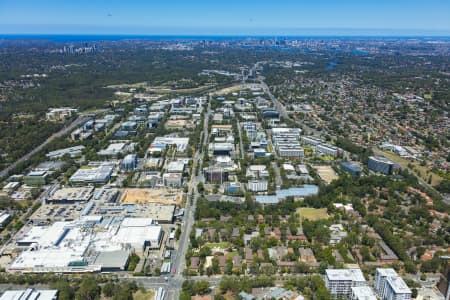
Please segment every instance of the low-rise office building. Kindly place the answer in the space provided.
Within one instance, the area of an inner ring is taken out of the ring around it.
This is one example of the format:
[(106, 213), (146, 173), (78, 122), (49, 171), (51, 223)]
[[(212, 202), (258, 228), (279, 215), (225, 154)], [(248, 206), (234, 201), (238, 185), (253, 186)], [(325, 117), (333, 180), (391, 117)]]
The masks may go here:
[(336, 157), (342, 154), (343, 152), (343, 150), (337, 147), (327, 144), (320, 144), (315, 146), (315, 152), (324, 155), (330, 155), (334, 157)]
[(81, 155), (85, 148), (84, 146), (80, 145), (81, 146), (76, 146), (52, 151), (46, 154), (46, 156), (50, 159), (57, 159), (61, 158), (65, 155), (69, 155), (72, 158), (76, 157), (81, 156)]
[(130, 171), (134, 170), (137, 166), (137, 158), (136, 154), (128, 154), (121, 162), (120, 166), (122, 170), (126, 171)]
[(73, 184), (86, 184), (93, 183), (91, 184), (103, 183), (107, 183), (110, 179), (113, 171), (116, 167), (114, 163), (104, 162), (97, 166), (89, 166), (79, 169), (70, 177), (69, 181)]
[(46, 114), (46, 119), (49, 121), (64, 121), (68, 119), (78, 112), (78, 110), (73, 108), (50, 108), (48, 112)]
[(2, 211), (4, 212), (0, 212), (0, 229), (6, 228), (5, 227), (11, 220), (11, 215), (6, 212)]
[(47, 176), (49, 175), (47, 171), (30, 171), (25, 177), (24, 175), (23, 181), (26, 185), (35, 186), (40, 186), (45, 185)]
[(183, 177), (181, 173), (165, 173), (163, 176), (163, 181), (165, 186), (168, 187), (178, 188), (182, 187), (183, 181)]
[(304, 149), (296, 145), (281, 145), (283, 146), (278, 146), (277, 150), (280, 157), (293, 157), (300, 158), (304, 157)]
[(155, 148), (162, 149), (160, 150), (165, 150), (168, 146), (172, 145), (176, 145), (177, 149), (177, 152), (185, 152), (189, 144), (189, 138), (177, 137), (169, 136), (165, 136), (163, 137), (156, 137), (150, 147), (149, 150), (150, 151)]
[(167, 165), (167, 172), (170, 173), (183, 173), (186, 165), (184, 161), (180, 160), (175, 160), (177, 161), (170, 161)]
[(47, 197), (46, 202), (53, 204), (62, 204), (78, 202), (87, 202), (93, 197), (94, 187), (90, 186), (91, 187), (85, 187), (61, 188), (57, 190), (52, 194)]
[(214, 183), (222, 183), (226, 181), (228, 181), (229, 172), (225, 169), (220, 167), (209, 167), (204, 169), (204, 174), (207, 182)]
[(301, 139), (304, 144), (315, 146), (326, 142), (322, 141), (324, 140), (311, 136), (302, 136)]
[(226, 143), (213, 143), (209, 145), (209, 149), (212, 153), (213, 155), (220, 156), (230, 156), (234, 148), (233, 144), (224, 142)]
[(391, 175), (396, 167), (394, 162), (384, 157), (378, 156), (370, 156), (368, 162), (368, 167), (371, 171), (387, 175)]
[(355, 176), (360, 176), (362, 172), (362, 169), (360, 164), (356, 162), (342, 162), (340, 165), (342, 169), (343, 170), (348, 173)]
[(270, 108), (265, 108), (267, 109), (263, 109), (262, 114), (263, 118), (266, 119), (278, 119), (279, 117), (279, 112), (277, 110)]
[(247, 189), (252, 192), (266, 192), (268, 189), (268, 184), (267, 180), (249, 180), (247, 184)]

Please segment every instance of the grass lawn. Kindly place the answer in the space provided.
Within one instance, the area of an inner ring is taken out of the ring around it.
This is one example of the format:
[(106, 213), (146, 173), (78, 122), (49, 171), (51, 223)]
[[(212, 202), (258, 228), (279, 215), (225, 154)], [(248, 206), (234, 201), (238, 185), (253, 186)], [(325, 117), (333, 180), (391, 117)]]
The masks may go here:
[(323, 161), (334, 161), (335, 159), (336, 158), (330, 155), (322, 155), (318, 157), (320, 158), (319, 159)]
[(143, 300), (154, 299), (155, 291), (153, 290), (148, 290), (144, 292), (140, 290), (137, 291), (137, 292), (133, 294), (133, 299), (136, 300)]
[(238, 255), (238, 252), (237, 251), (233, 251), (226, 254), (226, 259), (230, 259), (231, 257), (231, 260), (234, 256)]
[(81, 166), (81, 169), (92, 169), (95, 167), (86, 165), (85, 166)]
[(301, 218), (306, 219), (313, 221), (322, 219), (326, 219), (330, 217), (327, 213), (327, 209), (325, 208), (318, 209), (312, 208), (298, 208), (297, 213)]
[(411, 172), (417, 176), (418, 174), (412, 170), (407, 167), (409, 163), (413, 165), (416, 170), (419, 170), (422, 179), (426, 182), (428, 182), (428, 178), (431, 173), (432, 177), (431, 185), (434, 186), (438, 185), (442, 180), (442, 179), (443, 178), (436, 174), (431, 172), (428, 175), (427, 172), (429, 169), (425, 166), (421, 166), (418, 162), (414, 160), (410, 160), (403, 158), (392, 152), (388, 151), (383, 151), (377, 148), (373, 148), (374, 153), (385, 157), (400, 165), (402, 169), (403, 168), (409, 169)]
[(225, 249), (229, 248), (231, 244), (228, 242), (221, 242), (219, 243), (206, 243), (205, 246), (207, 246), (212, 249), (212, 248), (216, 248)]
[(311, 148), (306, 148), (308, 147), (304, 148), (304, 152), (306, 156), (312, 156), (313, 154), (313, 149)]

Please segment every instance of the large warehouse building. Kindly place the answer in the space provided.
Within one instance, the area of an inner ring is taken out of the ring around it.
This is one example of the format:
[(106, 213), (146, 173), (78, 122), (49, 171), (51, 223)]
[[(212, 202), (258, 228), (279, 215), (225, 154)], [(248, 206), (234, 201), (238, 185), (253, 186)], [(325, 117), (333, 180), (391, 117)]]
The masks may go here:
[(67, 273), (98, 272), (106, 270), (125, 270), (130, 252), (142, 253), (148, 247), (156, 249), (162, 245), (163, 231), (161, 226), (155, 225), (151, 218), (134, 218), (91, 216), (87, 216), (71, 222), (56, 222), (49, 226), (34, 226), (17, 239), (17, 246), (26, 248), (15, 260), (7, 271), (14, 272), (54, 272)]

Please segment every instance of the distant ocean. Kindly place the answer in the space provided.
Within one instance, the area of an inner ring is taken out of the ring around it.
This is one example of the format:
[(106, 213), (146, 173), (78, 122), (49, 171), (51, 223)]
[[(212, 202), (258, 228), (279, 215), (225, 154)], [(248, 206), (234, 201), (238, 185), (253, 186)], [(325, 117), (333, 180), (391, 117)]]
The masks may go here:
[(203, 40), (219, 40), (242, 39), (250, 38), (257, 39), (342, 39), (354, 40), (361, 39), (385, 39), (389, 40), (400, 39), (440, 40), (450, 40), (450, 37), (446, 36), (438, 37), (440, 36), (385, 36), (363, 35), (359, 36), (353, 35), (314, 35), (297, 36), (281, 35), (275, 36), (266, 35), (268, 36), (250, 35), (246, 36), (242, 35), (228, 36), (216, 35), (120, 35), (68, 34), (0, 34), (0, 40), (45, 40), (55, 42), (70, 42), (93, 41), (105, 41), (128, 40)]
[(181, 40), (179, 39), (194, 40), (192, 39), (201, 40), (206, 39), (211, 40), (215, 40), (235, 38), (241, 38), (243, 37), (215, 36), (200, 36), (178, 35), (100, 35), (56, 34), (0, 34), (0, 39), (19, 40), (23, 40), (27, 39), (32, 40), (49, 40), (57, 42), (95, 41), (104, 40), (114, 41), (115, 40)]

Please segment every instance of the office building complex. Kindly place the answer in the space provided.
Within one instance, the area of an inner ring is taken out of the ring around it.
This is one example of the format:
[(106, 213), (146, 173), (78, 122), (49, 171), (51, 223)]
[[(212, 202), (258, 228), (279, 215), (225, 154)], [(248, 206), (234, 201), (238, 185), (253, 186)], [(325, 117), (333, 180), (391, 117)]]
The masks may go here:
[(303, 136), (301, 139), (304, 144), (313, 146), (314, 150), (317, 154), (326, 155), (330, 155), (336, 157), (341, 155), (344, 151), (341, 149), (335, 146), (328, 144), (324, 141), (321, 139), (311, 136)]
[(362, 172), (362, 169), (359, 163), (355, 162), (342, 162), (340, 165), (342, 169), (343, 170), (348, 173), (355, 176), (360, 176)]
[(273, 144), (277, 151), (280, 157), (295, 157), (299, 158), (304, 157), (304, 149), (300, 146), (299, 137), (301, 130), (297, 128), (272, 128), (272, 140)]
[(343, 151), (339, 148), (328, 144), (318, 144), (320, 145), (316, 145), (314, 149), (316, 153), (318, 153), (324, 155), (330, 155), (334, 157), (336, 157), (342, 154)]
[(378, 156), (370, 156), (368, 162), (368, 168), (372, 171), (377, 173), (381, 173), (387, 175), (391, 175), (393, 172), (395, 168), (395, 163), (386, 158)]

